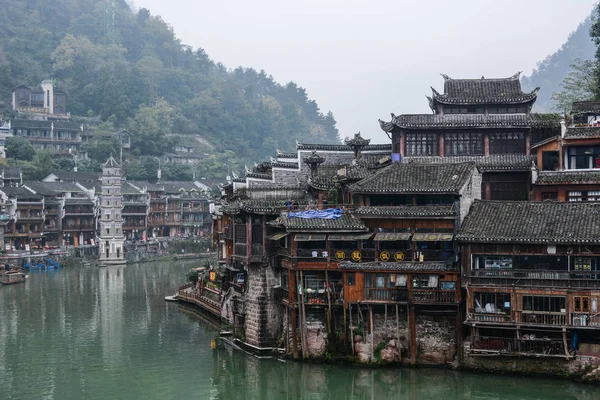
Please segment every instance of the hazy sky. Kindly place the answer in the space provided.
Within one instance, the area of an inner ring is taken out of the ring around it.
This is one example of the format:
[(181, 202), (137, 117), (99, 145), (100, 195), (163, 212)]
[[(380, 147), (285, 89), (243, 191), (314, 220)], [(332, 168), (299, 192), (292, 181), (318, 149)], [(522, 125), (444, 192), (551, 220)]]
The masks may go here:
[(240, 65), (266, 71), (282, 84), (292, 80), (307, 90), (310, 98), (315, 99), (323, 112), (332, 111), (337, 119), (341, 137), (349, 136), (358, 131), (377, 142), (387, 142), (387, 136), (379, 129), (378, 118), (389, 120), (390, 113), (430, 113), (426, 97), (431, 93), (430, 86), (443, 90), (442, 72), (455, 78), (498, 77), (510, 76), (519, 71), (529, 74), (538, 62), (559, 48), (591, 11), (596, 0), (507, 0), (497, 1), (475, 0), (303, 0), (134, 0), (135, 5), (147, 8), (173, 26), (177, 35), (185, 44), (204, 48), (212, 59), (233, 68)]

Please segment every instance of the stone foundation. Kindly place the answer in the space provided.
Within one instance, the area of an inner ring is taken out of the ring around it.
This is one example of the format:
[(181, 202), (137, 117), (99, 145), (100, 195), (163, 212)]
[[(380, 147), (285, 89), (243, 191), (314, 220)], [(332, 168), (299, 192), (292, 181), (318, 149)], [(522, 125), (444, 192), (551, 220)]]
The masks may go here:
[(282, 316), (281, 307), (274, 296), (274, 288), (279, 279), (272, 267), (264, 265), (252, 265), (248, 267), (248, 290), (245, 296), (245, 342), (253, 346), (260, 347), (275, 347), (282, 328)]

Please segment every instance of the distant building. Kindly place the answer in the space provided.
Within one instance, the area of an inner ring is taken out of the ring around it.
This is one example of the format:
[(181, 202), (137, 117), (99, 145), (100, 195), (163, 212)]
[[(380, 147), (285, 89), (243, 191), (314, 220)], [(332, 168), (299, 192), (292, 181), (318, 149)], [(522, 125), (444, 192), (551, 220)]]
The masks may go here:
[(119, 265), (125, 263), (124, 252), (124, 247), (125, 237), (123, 231), (123, 219), (122, 215), (123, 203), (123, 198), (121, 193), (123, 181), (120, 164), (111, 156), (104, 165), (101, 179), (102, 183), (100, 198), (99, 241), (99, 245), (100, 265), (106, 266), (111, 265)]
[(61, 90), (55, 90), (51, 80), (45, 80), (39, 85), (34, 87), (30, 87), (23, 85), (18, 86), (13, 89), (11, 93), (11, 103), (13, 110), (23, 113), (30, 114), (40, 114), (61, 116), (67, 114), (67, 94)]
[(82, 141), (83, 126), (69, 121), (41, 120), (28, 119), (16, 119), (11, 122), (10, 128), (12, 135), (22, 137), (30, 141), (33, 146), (36, 150), (45, 149), (53, 149), (58, 154), (74, 154), (79, 152), (81, 147)]

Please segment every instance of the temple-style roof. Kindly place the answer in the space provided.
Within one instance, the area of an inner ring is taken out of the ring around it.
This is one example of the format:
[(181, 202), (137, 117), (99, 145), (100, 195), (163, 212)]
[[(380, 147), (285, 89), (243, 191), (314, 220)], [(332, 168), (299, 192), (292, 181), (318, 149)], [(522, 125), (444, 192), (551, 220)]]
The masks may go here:
[[(352, 152), (352, 148), (350, 146), (343, 144), (308, 144), (297, 142), (297, 150), (309, 150), (332, 151), (345, 151)], [(364, 151), (391, 151), (391, 144), (369, 144), (361, 150)]]
[(6, 180), (6, 179), (19, 180), (21, 179), (21, 169), (20, 167), (8, 166), (0, 166), (0, 172), (3, 178)]
[(596, 138), (600, 138), (600, 126), (590, 126), (588, 127), (570, 127), (566, 130), (564, 138), (567, 139), (581, 139)]
[(452, 79), (444, 74), (444, 93), (440, 94), (436, 90), (432, 88), (433, 95), (432, 98), (434, 102), (445, 104), (467, 105), (472, 104), (523, 104), (535, 101), (539, 88), (534, 89), (531, 93), (524, 93), (520, 87), (520, 72), (510, 77), (487, 79), (483, 77), (479, 79)]
[(600, 170), (565, 170), (561, 171), (545, 171), (539, 172), (537, 179), (535, 183), (537, 185), (575, 184), (596, 184), (600, 183)]
[(454, 164), (407, 164), (398, 162), (380, 170), (372, 176), (351, 185), (350, 190), (354, 193), (436, 193), (443, 194), (450, 193), (457, 194), (472, 175), (476, 167), (474, 162)]
[(22, 200), (30, 200), (41, 201), (43, 197), (36, 193), (34, 193), (30, 190), (24, 187), (0, 187), (0, 191), (7, 195), (8, 197), (15, 198)]
[(407, 129), (437, 129), (460, 128), (476, 129), (485, 128), (516, 128), (549, 127), (556, 127), (560, 126), (561, 116), (557, 114), (537, 114), (492, 114), (488, 115), (478, 114), (452, 114), (443, 116), (435, 114), (406, 114), (397, 116), (393, 114), (390, 122), (379, 120), (381, 129), (387, 132), (391, 132), (395, 127)]
[(87, 198), (66, 198), (65, 201), (65, 205), (93, 205), (94, 203), (95, 202), (91, 199)]
[(297, 170), (300, 168), (299, 167), (297, 162), (284, 162), (272, 161), (271, 164), (272, 168), (276, 168), (293, 169)]
[(404, 206), (368, 206), (360, 207), (355, 210), (355, 214), (363, 218), (431, 218), (442, 218), (446, 217), (453, 218), (457, 215), (453, 205), (430, 205), (418, 206), (406, 205)]
[(366, 231), (368, 230), (361, 220), (357, 218), (349, 212), (344, 212), (340, 218), (334, 219), (308, 218), (302, 218), (296, 217), (288, 218), (288, 212), (283, 212), (274, 224), (280, 223), (289, 231)]
[(357, 147), (364, 147), (370, 144), (371, 139), (366, 139), (361, 136), (360, 132), (357, 132), (354, 136), (354, 137), (350, 139), (346, 139), (344, 143), (348, 146), (352, 147), (356, 146)]
[(457, 237), (458, 241), (467, 242), (572, 244), (600, 243), (600, 203), (586, 202), (568, 202), (486, 201), (476, 200), (464, 221)]
[(403, 158), (402, 162), (406, 163), (429, 164), (459, 163), (470, 162), (474, 162), (480, 172), (505, 172), (503, 171), (521, 172), (530, 171), (536, 160), (536, 156), (530, 156), (523, 154), (496, 154), (498, 155), (480, 156), (431, 156), (425, 157), (411, 156)]
[(303, 162), (307, 164), (308, 166), (312, 168), (312, 166), (317, 166), (321, 164), (325, 161), (325, 158), (319, 155), (318, 155), (316, 151), (313, 151), (309, 156), (303, 159)]
[(358, 271), (419, 271), (426, 272), (455, 271), (459, 269), (443, 262), (377, 262), (379, 261), (371, 262), (364, 262), (358, 263), (345, 261), (339, 264), (339, 270)]
[(281, 200), (242, 200), (223, 205), (223, 212), (227, 214), (237, 214), (242, 211), (254, 214), (259, 214), (278, 215), (285, 206), (285, 201)]
[(119, 168), (120, 166), (120, 164), (116, 161), (112, 155), (111, 155), (107, 161), (103, 164), (103, 167), (115, 168)]
[(571, 112), (575, 114), (600, 114), (600, 102), (596, 101), (574, 101), (572, 104)]

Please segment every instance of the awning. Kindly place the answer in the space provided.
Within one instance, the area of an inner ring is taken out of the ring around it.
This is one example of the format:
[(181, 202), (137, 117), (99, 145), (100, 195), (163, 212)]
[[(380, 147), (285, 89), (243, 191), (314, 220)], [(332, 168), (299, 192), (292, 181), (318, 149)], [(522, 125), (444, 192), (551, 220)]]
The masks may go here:
[(454, 236), (452, 233), (415, 233), (413, 237), (413, 241), (452, 241)]
[(378, 241), (400, 241), (409, 240), (412, 233), (408, 232), (378, 232), (373, 240)]
[(355, 234), (357, 233), (339, 234), (330, 234), (328, 238), (329, 241), (349, 241), (364, 240), (368, 239), (373, 236), (373, 233), (363, 233)]
[(289, 232), (280, 232), (267, 236), (267, 239), (272, 240), (279, 240), (289, 235)]
[(294, 241), (325, 241), (326, 239), (327, 234), (296, 234), (294, 238)]

